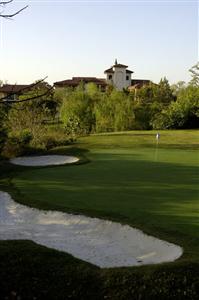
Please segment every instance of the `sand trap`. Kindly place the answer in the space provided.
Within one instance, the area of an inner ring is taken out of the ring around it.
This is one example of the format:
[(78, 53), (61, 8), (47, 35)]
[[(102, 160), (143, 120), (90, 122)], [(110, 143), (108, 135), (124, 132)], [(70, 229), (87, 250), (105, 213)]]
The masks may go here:
[(10, 162), (17, 165), (30, 166), (42, 166), (55, 165), (70, 164), (79, 161), (79, 158), (73, 156), (59, 155), (44, 155), (42, 156), (37, 156), (19, 157), (11, 159), (10, 158)]
[(12, 200), (8, 193), (0, 191), (0, 240), (11, 240), (28, 239), (42, 245), (69, 253), (78, 258), (98, 266), (102, 268), (107, 267), (134, 266), (150, 264), (173, 261), (181, 256), (183, 251), (181, 247), (175, 245), (144, 234), (144, 233), (127, 225), (122, 225), (118, 223), (103, 220), (95, 218), (86, 217), (81, 215), (74, 215), (65, 213), (49, 211), (48, 212), (21, 205)]

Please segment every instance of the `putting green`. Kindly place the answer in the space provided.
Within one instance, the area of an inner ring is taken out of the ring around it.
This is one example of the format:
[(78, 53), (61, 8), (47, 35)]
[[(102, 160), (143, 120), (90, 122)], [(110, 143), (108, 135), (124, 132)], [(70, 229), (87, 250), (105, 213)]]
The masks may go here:
[(91, 162), (74, 166), (65, 166), (35, 169), (31, 168), (18, 172), (12, 181), (18, 191), (15, 197), (22, 203), (44, 209), (78, 212), (93, 216), (108, 218), (123, 222), (139, 228), (146, 232), (183, 246), (187, 254), (191, 253), (191, 257), (197, 257), (199, 246), (199, 217), (198, 170), (198, 154), (197, 150), (198, 136), (198, 131), (173, 131), (169, 132), (161, 132), (159, 144), (157, 145), (154, 132), (132, 132), (116, 134), (96, 135), (80, 139), (75, 146), (55, 150), (59, 154), (84, 154)]

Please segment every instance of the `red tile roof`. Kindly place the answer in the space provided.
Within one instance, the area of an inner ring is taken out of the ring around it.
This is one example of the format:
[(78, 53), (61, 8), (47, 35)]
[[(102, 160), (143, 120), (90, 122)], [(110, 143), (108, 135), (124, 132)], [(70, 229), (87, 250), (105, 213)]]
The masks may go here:
[(114, 72), (112, 67), (104, 71), (104, 73), (114, 73)]
[(9, 84), (5, 84), (1, 87), (0, 88), (0, 92), (5, 93), (17, 93), (21, 91), (22, 89), (23, 91), (28, 89), (31, 85), (25, 85)]
[(54, 86), (57, 87), (74, 87), (78, 86), (81, 82), (85, 84), (90, 83), (94, 83), (98, 86), (105, 86), (107, 85), (105, 79), (101, 79), (94, 77), (73, 77), (72, 79), (60, 81), (54, 83)]
[(128, 68), (128, 66), (126, 65), (120, 64), (116, 63), (118, 64), (114, 64), (113, 67), (124, 68)]
[[(113, 67), (115, 66), (112, 67), (104, 71), (104, 73), (114, 73)], [(126, 73), (134, 73), (134, 72), (130, 70), (126, 70)], [(126, 67), (126, 66), (125, 65), (125, 67)]]
[(143, 84), (141, 85), (148, 84), (150, 83), (150, 80), (140, 79), (132, 79), (131, 82), (132, 85), (139, 84)]
[(130, 70), (126, 70), (126, 73), (134, 73), (134, 72)]

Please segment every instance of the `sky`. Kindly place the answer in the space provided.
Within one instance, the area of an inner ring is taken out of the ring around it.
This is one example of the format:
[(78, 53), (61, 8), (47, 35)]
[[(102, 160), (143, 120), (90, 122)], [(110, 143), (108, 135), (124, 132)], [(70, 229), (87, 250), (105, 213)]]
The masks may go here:
[(141, 1), (125, 0), (121, 1), (105, 0), (76, 1), (24, 0), (15, 0), (5, 7), (4, 13), (10, 13), (28, 4), (28, 8), (18, 15), (12, 20), (0, 19), (0, 79), (9, 83), (27, 84), (48, 76), (47, 81), (52, 84), (54, 82), (81, 76), (105, 78), (104, 71), (113, 65), (116, 58), (118, 62), (127, 65), (130, 70), (134, 71), (133, 78), (148, 79), (157, 82), (165, 76), (171, 84), (180, 81), (190, 81), (190, 75), (188, 71), (198, 60), (198, 0), (177, 0)]

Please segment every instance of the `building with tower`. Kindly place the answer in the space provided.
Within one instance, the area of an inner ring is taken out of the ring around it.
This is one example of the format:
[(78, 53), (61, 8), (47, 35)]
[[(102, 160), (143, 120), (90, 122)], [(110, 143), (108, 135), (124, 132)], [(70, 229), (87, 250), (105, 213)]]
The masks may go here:
[(128, 69), (127, 70), (128, 66), (123, 64), (118, 63), (116, 58), (114, 65), (112, 66), (108, 69), (103, 72), (106, 74), (106, 78), (86, 77), (73, 77), (72, 79), (68, 79), (60, 81), (54, 83), (54, 87), (56, 88), (73, 87), (73, 88), (78, 86), (78, 85), (82, 83), (85, 85), (89, 83), (93, 83), (97, 85), (97, 87), (101, 89), (103, 91), (105, 91), (108, 86), (111, 85), (115, 87), (118, 90), (128, 89), (129, 91), (140, 88), (144, 85), (149, 84), (150, 80), (136, 79), (131, 79), (132, 75), (134, 72)]
[(104, 72), (106, 75), (106, 80), (107, 84), (112, 85), (118, 90), (122, 90), (128, 88), (130, 85), (131, 87), (131, 74), (135, 72), (132, 71), (127, 69), (128, 67), (128, 66), (121, 64), (118, 63), (116, 58), (115, 63), (111, 68), (110, 68), (104, 71)]

